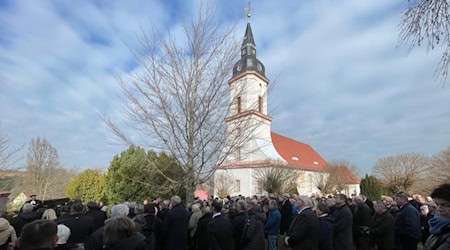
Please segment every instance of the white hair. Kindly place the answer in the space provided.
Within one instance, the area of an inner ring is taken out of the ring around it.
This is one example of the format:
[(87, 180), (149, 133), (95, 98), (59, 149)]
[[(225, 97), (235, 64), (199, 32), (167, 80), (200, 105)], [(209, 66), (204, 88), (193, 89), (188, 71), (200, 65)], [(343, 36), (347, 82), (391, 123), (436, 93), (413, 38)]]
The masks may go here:
[(180, 204), (181, 202), (181, 198), (179, 196), (175, 195), (176, 196), (172, 196), (171, 199), (172, 204), (177, 205), (175, 204)]
[(193, 205), (192, 206), (192, 212), (196, 212), (200, 211), (200, 207), (199, 204), (195, 204)]
[(111, 216), (112, 218), (117, 217), (126, 216), (124, 217), (128, 216), (129, 212), (129, 207), (127, 205), (123, 204), (116, 204), (118, 205), (114, 205), (111, 210)]
[(312, 207), (314, 206), (314, 204), (311, 199), (307, 196), (298, 196), (298, 198), (297, 199), (302, 201), (305, 205), (305, 206)]

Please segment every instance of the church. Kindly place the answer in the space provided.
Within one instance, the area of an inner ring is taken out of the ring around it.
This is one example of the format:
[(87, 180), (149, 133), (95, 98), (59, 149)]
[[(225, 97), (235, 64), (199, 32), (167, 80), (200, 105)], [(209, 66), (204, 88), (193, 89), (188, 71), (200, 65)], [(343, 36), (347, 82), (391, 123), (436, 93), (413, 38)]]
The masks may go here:
[[(266, 77), (264, 64), (258, 60), (256, 47), (250, 23), (248, 21), (241, 49), (241, 59), (234, 65), (231, 79), (229, 81), (232, 104), (230, 108), (230, 116), (225, 120), (227, 124), (227, 132), (243, 139), (233, 152), (227, 155), (224, 161), (218, 166), (214, 176), (214, 196), (220, 196), (218, 188), (224, 177), (229, 188), (228, 192), (230, 196), (242, 195), (247, 196), (268, 194), (262, 187), (261, 180), (256, 176), (255, 172), (263, 168), (280, 167), (294, 170), (297, 176), (294, 184), (299, 194), (309, 196), (321, 193), (316, 184), (318, 178), (326, 177), (328, 163), (314, 148), (309, 145), (271, 131), (272, 118), (268, 114), (268, 91), (269, 81)], [(359, 179), (355, 177), (343, 192), (348, 195), (360, 193), (359, 186)]]

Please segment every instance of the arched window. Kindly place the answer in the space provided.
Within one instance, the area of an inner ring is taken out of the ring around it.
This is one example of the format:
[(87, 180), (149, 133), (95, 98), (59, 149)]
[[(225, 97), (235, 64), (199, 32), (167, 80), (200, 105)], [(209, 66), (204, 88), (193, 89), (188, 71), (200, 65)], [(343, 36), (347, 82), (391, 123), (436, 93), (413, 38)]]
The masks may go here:
[(259, 96), (258, 101), (258, 110), (259, 112), (263, 113), (263, 97)]
[(239, 95), (236, 99), (236, 110), (237, 114), (241, 113), (242, 107), (241, 102), (241, 98)]

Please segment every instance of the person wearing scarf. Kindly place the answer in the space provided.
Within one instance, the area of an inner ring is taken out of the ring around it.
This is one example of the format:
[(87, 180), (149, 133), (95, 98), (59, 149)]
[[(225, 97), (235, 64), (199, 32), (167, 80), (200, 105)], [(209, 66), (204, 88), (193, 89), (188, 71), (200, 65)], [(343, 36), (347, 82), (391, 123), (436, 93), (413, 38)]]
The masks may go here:
[(450, 249), (450, 183), (446, 183), (448, 184), (443, 184), (433, 190), (431, 196), (434, 200), (437, 206), (436, 214), (433, 218), (429, 220), (430, 232), (430, 236), (425, 243), (424, 250), (446, 250)]

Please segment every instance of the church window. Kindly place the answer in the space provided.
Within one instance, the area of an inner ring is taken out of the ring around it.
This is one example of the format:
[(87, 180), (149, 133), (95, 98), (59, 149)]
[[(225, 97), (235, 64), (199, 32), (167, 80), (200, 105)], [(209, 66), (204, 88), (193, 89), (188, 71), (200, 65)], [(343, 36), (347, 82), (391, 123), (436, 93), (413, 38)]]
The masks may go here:
[(258, 103), (258, 111), (262, 113), (263, 111), (263, 97), (259, 96)]
[(240, 161), (241, 159), (241, 147), (239, 146), (240, 147), (236, 147), (236, 152), (235, 152), (236, 154), (235, 159), (236, 157), (236, 161)]
[(241, 113), (241, 107), (242, 109), (241, 104), (242, 106), (241, 102), (241, 98), (240, 96), (236, 98), (236, 110), (238, 114)]
[(237, 128), (236, 129), (236, 136), (237, 138), (241, 137), (241, 128), (239, 127)]
[(240, 192), (241, 183), (240, 180), (236, 180), (235, 185), (235, 192)]
[(295, 161), (299, 161), (299, 157), (293, 156), (295, 157), (290, 158)]
[(318, 161), (314, 161), (314, 164), (317, 165), (320, 163)]
[(260, 194), (263, 192), (262, 185), (262, 184), (261, 180), (256, 180), (255, 183), (255, 193)]

